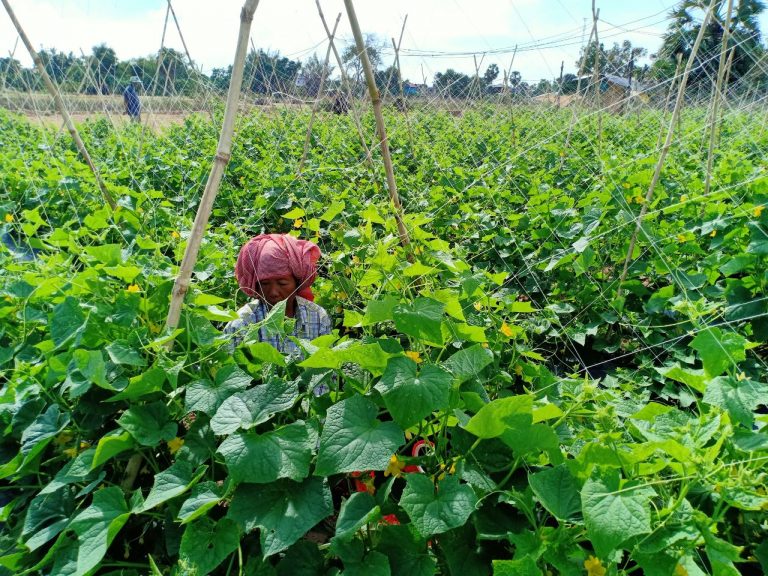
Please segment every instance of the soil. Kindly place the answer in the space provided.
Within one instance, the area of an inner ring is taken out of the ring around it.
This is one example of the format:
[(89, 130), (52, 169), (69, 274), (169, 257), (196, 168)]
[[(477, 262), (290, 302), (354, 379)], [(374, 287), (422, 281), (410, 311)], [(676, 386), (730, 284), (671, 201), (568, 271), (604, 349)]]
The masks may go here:
[[(161, 129), (174, 124), (182, 124), (188, 113), (152, 113), (142, 115), (142, 122), (152, 129)], [(119, 115), (113, 114), (108, 117), (102, 112), (97, 113), (72, 113), (71, 116), (76, 125), (84, 122), (89, 119), (94, 120), (102, 118), (110, 118), (115, 125), (120, 126), (127, 124), (129, 120), (128, 116), (124, 114)], [(56, 126), (64, 129), (63, 118), (58, 114), (38, 114), (27, 111), (24, 115), (28, 118), (30, 122), (50, 126)]]

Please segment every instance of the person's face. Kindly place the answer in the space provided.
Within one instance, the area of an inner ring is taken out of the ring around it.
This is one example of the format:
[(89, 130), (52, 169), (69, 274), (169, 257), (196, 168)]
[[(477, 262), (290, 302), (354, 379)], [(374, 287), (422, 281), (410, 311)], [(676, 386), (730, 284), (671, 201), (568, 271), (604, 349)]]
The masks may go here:
[(258, 293), (269, 306), (273, 306), (279, 302), (284, 300), (291, 301), (295, 296), (295, 292), (297, 288), (297, 283), (294, 277), (289, 275), (272, 279), (259, 281), (257, 285)]

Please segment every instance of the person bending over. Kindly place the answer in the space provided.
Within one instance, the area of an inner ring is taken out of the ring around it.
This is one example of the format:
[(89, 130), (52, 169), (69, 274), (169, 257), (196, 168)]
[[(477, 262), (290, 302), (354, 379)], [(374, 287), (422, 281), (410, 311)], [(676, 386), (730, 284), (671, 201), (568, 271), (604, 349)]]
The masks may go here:
[[(331, 332), (331, 321), (326, 311), (314, 302), (311, 286), (317, 275), (316, 264), (322, 253), (314, 243), (284, 234), (263, 234), (250, 239), (240, 250), (235, 268), (235, 275), (241, 290), (250, 297), (254, 298), (237, 312), (239, 318), (231, 321), (224, 327), (224, 333), (233, 335), (230, 345), (233, 350), (242, 340), (244, 327), (264, 320), (272, 306), (284, 300), (286, 304), (286, 316), (296, 319), (292, 335), (303, 340), (310, 340)], [(301, 353), (299, 347), (290, 338), (267, 334), (264, 328), (258, 330), (259, 340), (270, 344), (283, 353)]]

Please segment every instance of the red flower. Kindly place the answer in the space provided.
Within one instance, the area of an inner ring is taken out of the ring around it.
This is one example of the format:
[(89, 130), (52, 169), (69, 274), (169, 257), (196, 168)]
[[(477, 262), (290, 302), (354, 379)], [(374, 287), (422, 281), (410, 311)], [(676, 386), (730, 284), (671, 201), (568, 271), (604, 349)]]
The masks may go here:
[(398, 519), (395, 514), (390, 514), (382, 517), (382, 522), (391, 525), (400, 525), (400, 523)]

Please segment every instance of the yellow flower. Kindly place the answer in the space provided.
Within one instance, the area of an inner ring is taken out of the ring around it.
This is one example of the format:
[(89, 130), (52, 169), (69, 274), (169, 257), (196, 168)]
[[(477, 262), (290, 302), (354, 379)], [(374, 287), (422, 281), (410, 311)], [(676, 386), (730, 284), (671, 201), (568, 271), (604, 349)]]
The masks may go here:
[(680, 202), (683, 203), (688, 201), (688, 195), (684, 194), (680, 196)]
[(622, 186), (624, 187), (622, 188), (629, 189), (631, 185), (627, 182), (624, 182)]
[(686, 238), (684, 235), (680, 234), (676, 236), (676, 238), (679, 243), (683, 243), (686, 242)]
[(384, 476), (387, 477), (389, 476), (398, 477), (402, 476), (402, 470), (406, 467), (405, 463), (399, 460), (396, 454), (393, 454), (387, 467), (384, 472)]
[(714, 238), (716, 236), (717, 232), (716, 228), (714, 231), (713, 229), (709, 236)]
[(740, 372), (742, 373), (738, 374), (737, 379), (738, 381), (742, 381), (746, 379), (746, 375), (745, 372)]
[(141, 291), (140, 287), (139, 286), (135, 284), (132, 284), (128, 286), (127, 291), (131, 293), (137, 293)]
[(180, 237), (180, 236), (179, 232), (178, 232), (174, 230), (174, 231), (171, 232), (171, 237), (174, 239), (179, 239)]
[[(753, 214), (754, 218), (760, 218), (765, 206), (761, 205), (754, 207)], [(7, 215), (6, 217), (6, 221), (7, 219)]]
[(437, 476), (437, 481), (441, 481), (445, 478), (446, 474), (454, 475), (456, 468), (455, 463), (452, 463), (450, 467), (446, 470), (445, 464), (440, 464), (440, 472)]
[(294, 228), (298, 229), (302, 227), (304, 222), (303, 221), (301, 218), (299, 218), (294, 221), (293, 226)]
[(677, 576), (688, 576), (688, 572), (686, 568), (682, 565), (681, 564), (677, 564), (674, 571), (674, 575)]
[(513, 336), (514, 332), (506, 322), (503, 322), (500, 331), (503, 335), (509, 338)]
[(405, 352), (405, 355), (409, 358), (414, 362), (418, 364), (422, 363), (423, 361), (420, 357), (420, 353), (417, 351), (410, 351), (410, 350)]
[(633, 200), (638, 204), (643, 204), (645, 201), (645, 199), (640, 195), (636, 195)]
[(606, 574), (606, 570), (603, 566), (601, 560), (590, 555), (588, 559), (584, 561), (584, 567), (586, 568), (588, 576), (603, 576)]
[(479, 311), (482, 310), (482, 304), (478, 301), (476, 301), (473, 305), (474, 308)]
[(514, 368), (515, 374), (518, 376), (522, 376), (523, 372), (523, 368), (520, 364), (516, 364)]
[(176, 437), (171, 440), (167, 442), (167, 444), (170, 454), (172, 455), (176, 454), (179, 450), (184, 444), (184, 440), (178, 437)]
[(416, 246), (413, 251), (416, 255), (420, 255), (423, 251), (423, 250), (420, 246)]
[(352, 262), (355, 264), (360, 264), (360, 260), (358, 256), (356, 255), (355, 254), (352, 258)]
[(72, 448), (64, 449), (63, 454), (71, 458), (75, 458), (77, 456), (78, 452), (77, 448), (73, 447)]
[(69, 443), (73, 438), (72, 432), (65, 431), (60, 434), (54, 439), (54, 443), (59, 446), (63, 446)]
[(488, 349), (489, 347), (489, 346), (488, 342), (483, 342), (482, 345), (482, 347)]
[(8, 213), (5, 216), (5, 222), (10, 223), (14, 221), (14, 217), (12, 214)]

